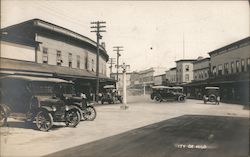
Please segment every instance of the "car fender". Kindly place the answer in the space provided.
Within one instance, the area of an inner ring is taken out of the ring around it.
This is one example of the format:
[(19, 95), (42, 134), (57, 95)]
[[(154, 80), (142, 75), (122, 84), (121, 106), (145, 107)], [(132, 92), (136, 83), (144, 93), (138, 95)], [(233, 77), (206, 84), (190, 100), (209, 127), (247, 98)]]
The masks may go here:
[(53, 112), (53, 108), (49, 106), (41, 106), (41, 109), (45, 110), (49, 112)]
[(69, 108), (65, 111), (68, 111), (72, 109), (74, 109), (79, 110), (80, 114), (82, 111), (78, 106), (74, 105), (66, 105), (66, 108)]
[(72, 110), (70, 109), (75, 109), (79, 111), (80, 113), (80, 118), (82, 119), (83, 110), (77, 105), (75, 104), (71, 105), (67, 105), (68, 109), (67, 111)]

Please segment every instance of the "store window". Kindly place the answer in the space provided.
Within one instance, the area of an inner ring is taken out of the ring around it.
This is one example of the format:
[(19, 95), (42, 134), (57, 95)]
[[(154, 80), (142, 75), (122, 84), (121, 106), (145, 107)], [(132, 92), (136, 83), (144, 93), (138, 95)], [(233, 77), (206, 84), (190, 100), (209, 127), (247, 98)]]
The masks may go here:
[(48, 48), (43, 47), (43, 51), (42, 58), (43, 63), (48, 63)]
[(80, 68), (80, 57), (81, 56), (77, 55), (77, 68)]
[(185, 68), (186, 71), (189, 71), (189, 65), (186, 65)]
[(189, 74), (185, 74), (185, 81), (189, 81)]
[(243, 58), (241, 61), (241, 72), (244, 72), (245, 70), (245, 60)]
[(89, 62), (88, 61), (88, 57), (86, 55), (85, 60), (85, 69), (89, 70), (88, 67)]
[(62, 60), (62, 58), (61, 51), (57, 50), (57, 56), (56, 61), (58, 66), (61, 66)]
[(215, 77), (216, 73), (216, 66), (213, 66), (212, 71), (212, 73)]
[(228, 63), (225, 63), (224, 66), (224, 73), (227, 74), (229, 73), (228, 67), (229, 69), (228, 65), (229, 67)]
[(68, 58), (68, 65), (71, 69), (72, 67), (72, 53), (69, 53)]
[(91, 66), (92, 68), (93, 73), (95, 71), (94, 68), (94, 59), (92, 59), (91, 64), (93, 65)]
[(234, 73), (234, 69), (235, 67), (233, 60), (231, 63), (231, 73)]
[(207, 75), (207, 71), (204, 72), (204, 77), (207, 78), (208, 74)]
[(247, 71), (250, 72), (250, 58), (248, 58), (247, 61)]
[(237, 73), (240, 72), (240, 63), (237, 59), (236, 64), (236, 71)]
[(218, 75), (222, 75), (222, 65), (219, 65), (218, 68)]

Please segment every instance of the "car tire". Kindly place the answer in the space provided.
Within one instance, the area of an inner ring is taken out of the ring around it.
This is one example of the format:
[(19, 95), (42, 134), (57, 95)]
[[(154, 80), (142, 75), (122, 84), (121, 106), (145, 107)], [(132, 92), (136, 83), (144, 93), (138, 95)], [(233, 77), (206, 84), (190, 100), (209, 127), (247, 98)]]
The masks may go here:
[(217, 104), (217, 100), (215, 95), (214, 94), (210, 94), (212, 95), (209, 95), (209, 101), (213, 103), (215, 106)]
[(181, 96), (179, 96), (178, 99), (179, 102), (184, 102), (185, 101), (185, 97)]
[(66, 126), (72, 127), (76, 127), (79, 123), (81, 119), (81, 117), (79, 111), (76, 109), (72, 109), (68, 111), (64, 114), (66, 114), (65, 117), (65, 122)]
[(3, 108), (4, 107), (0, 107), (0, 127), (5, 126), (7, 123), (7, 114)]
[(92, 121), (95, 119), (97, 114), (95, 108), (91, 106), (88, 106), (84, 112), (84, 115), (83, 116), (85, 120)]
[(36, 124), (37, 128), (41, 131), (47, 131), (52, 128), (53, 124), (53, 118), (51, 114), (52, 113), (50, 113), (46, 111), (39, 111), (36, 116)]

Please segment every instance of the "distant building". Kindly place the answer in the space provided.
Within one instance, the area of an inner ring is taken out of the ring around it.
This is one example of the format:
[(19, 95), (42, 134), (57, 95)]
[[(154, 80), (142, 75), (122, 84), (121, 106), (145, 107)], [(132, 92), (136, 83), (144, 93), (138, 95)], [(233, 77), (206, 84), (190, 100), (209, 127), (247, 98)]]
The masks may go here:
[[(250, 68), (250, 37), (248, 37), (230, 44), (210, 52), (209, 51), (210, 60), (207, 58), (195, 61), (194, 64), (194, 77), (195, 77), (193, 82), (185, 85), (187, 93), (190, 97), (203, 99), (204, 91), (205, 87), (209, 86), (213, 86), (220, 87), (220, 93), (221, 101), (225, 102), (236, 103), (249, 104), (250, 100), (249, 101), (250, 96), (249, 92), (250, 86), (249, 78)], [(201, 73), (203, 70), (203, 78)]]
[(160, 67), (154, 67), (144, 70), (140, 71), (139, 74), (139, 83), (142, 84), (153, 85), (154, 83), (154, 76), (160, 75), (165, 73), (166, 68)]
[[(123, 73), (118, 73), (118, 85), (117, 83), (118, 87), (117, 87), (121, 94), (123, 91)], [(133, 73), (126, 73), (126, 84), (128, 88), (131, 84), (131, 74)], [(112, 73), (110, 74), (112, 79), (117, 80), (117, 73)]]
[(194, 80), (192, 81), (198, 81), (205, 80), (209, 78), (210, 66), (210, 58), (208, 57), (206, 58), (198, 58), (196, 62), (195, 60), (193, 63), (193, 70)]
[(166, 71), (166, 80), (167, 84), (172, 85), (174, 85), (176, 82), (176, 67), (172, 67), (174, 68), (170, 68), (170, 69)]
[(209, 53), (211, 60), (210, 59), (211, 69), (211, 76), (209, 80), (210, 84), (221, 87), (221, 93), (222, 100), (232, 102), (236, 101), (237, 102), (245, 103), (249, 103), (249, 99), (250, 95), (249, 92), (250, 86), (249, 82), (250, 64), (250, 37), (248, 37), (220, 48), (210, 52)]
[(193, 62), (197, 61), (194, 59), (184, 59), (176, 61), (176, 82), (179, 84), (188, 83), (192, 81), (193, 79)]
[(162, 75), (158, 75), (154, 76), (154, 85), (166, 85), (166, 74), (160, 74)]
[(139, 73), (134, 71), (135, 72), (132, 72), (130, 76), (130, 80), (131, 84), (129, 85), (133, 86), (139, 84)]

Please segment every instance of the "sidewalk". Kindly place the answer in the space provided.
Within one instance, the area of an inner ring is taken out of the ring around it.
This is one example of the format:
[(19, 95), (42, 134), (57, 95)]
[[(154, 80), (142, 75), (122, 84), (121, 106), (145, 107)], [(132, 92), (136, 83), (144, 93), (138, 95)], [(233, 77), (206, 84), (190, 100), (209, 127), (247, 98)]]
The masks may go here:
[(221, 103), (220, 105), (215, 105), (203, 104), (202, 101), (193, 100), (189, 100), (185, 103), (169, 102), (158, 103), (150, 100), (148, 95), (147, 97), (140, 96), (133, 97), (129, 97), (128, 103), (129, 109), (125, 110), (120, 109), (121, 104), (101, 105), (96, 106), (97, 114), (97, 118), (93, 121), (83, 121), (75, 128), (70, 128), (62, 126), (60, 127), (54, 127), (50, 132), (43, 132), (35, 130), (32, 128), (26, 128), (23, 122), (12, 120), (9, 127), (1, 128), (1, 156), (40, 156), (52, 153), (58, 151), (94, 141), (100, 139), (122, 133), (133, 129), (138, 128), (172, 118), (190, 114), (195, 115), (211, 115), (226, 116), (245, 117), (249, 117), (249, 110), (244, 110), (243, 106), (231, 104), (230, 105)]

